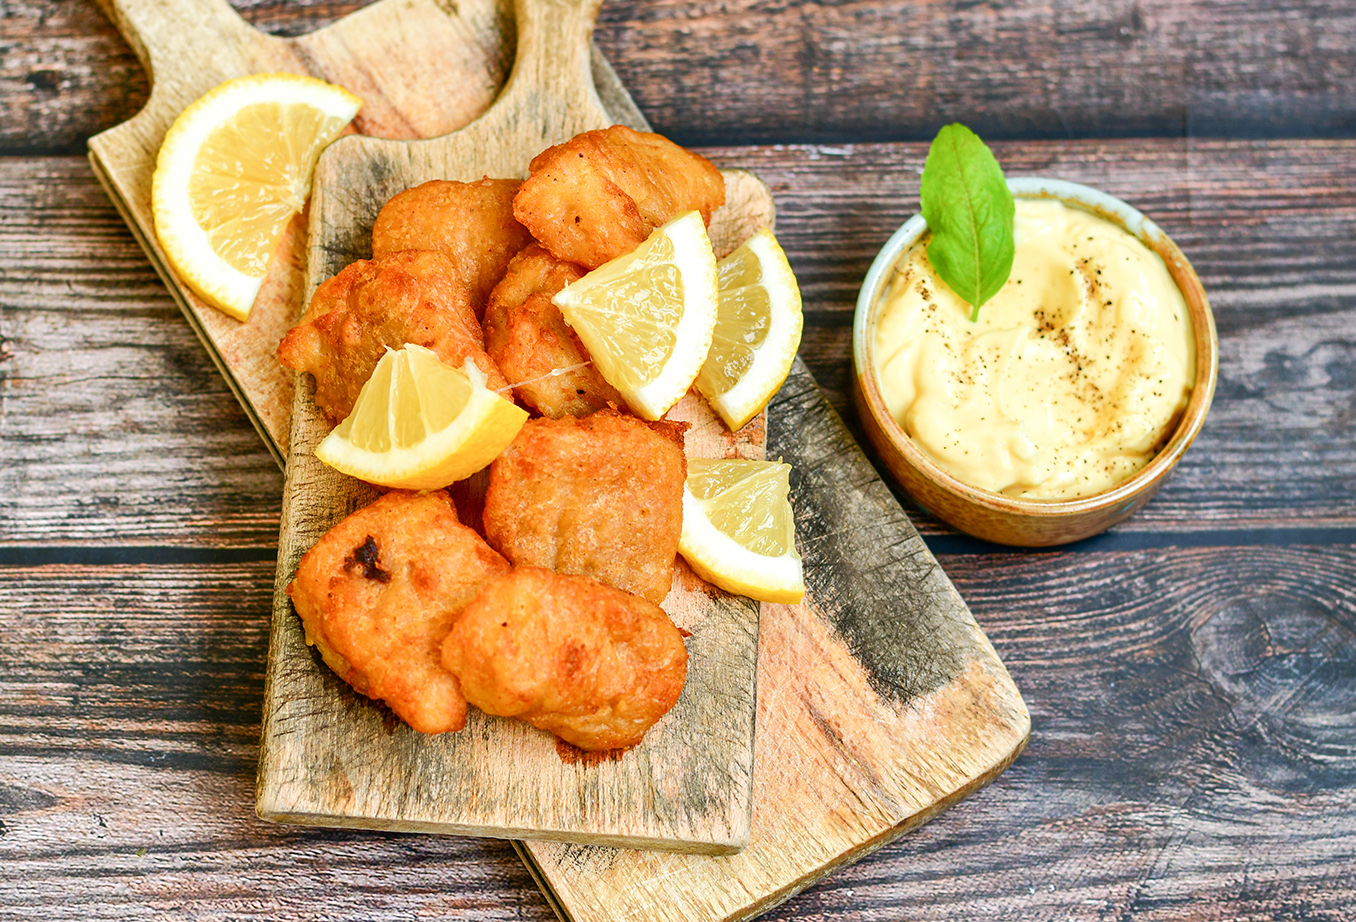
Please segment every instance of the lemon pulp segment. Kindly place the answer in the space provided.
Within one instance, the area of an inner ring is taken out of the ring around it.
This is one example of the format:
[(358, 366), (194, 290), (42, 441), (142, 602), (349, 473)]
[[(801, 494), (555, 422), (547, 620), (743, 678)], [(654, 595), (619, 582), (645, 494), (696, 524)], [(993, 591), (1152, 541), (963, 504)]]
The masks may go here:
[(701, 215), (694, 211), (678, 216), (656, 230), (635, 250), (599, 267), (557, 294), (553, 299), (588, 350), (603, 378), (621, 393), (633, 410), (647, 419), (658, 419), (689, 389), (709, 351), (716, 314), (716, 263)]
[(680, 550), (693, 569), (706, 580), (722, 588), (764, 601), (795, 602), (804, 596), (803, 565), (795, 547), (794, 520), (789, 499), (789, 465), (780, 462), (691, 459), (684, 495), (684, 516)]
[(410, 343), (400, 350), (388, 350), (361, 391), (350, 414), (317, 447), (315, 456), (336, 469), (376, 485), (408, 489), (440, 489), (485, 467), (510, 444), (528, 417), (528, 413), (486, 387), (484, 376), (469, 358), (463, 370), (446, 365), (430, 350)]
[(774, 462), (729, 462), (694, 459), (689, 462), (688, 487), (706, 511), (707, 518), (715, 528), (749, 550), (765, 556), (795, 555), (794, 525), (789, 504), (789, 464)]
[(672, 353), (684, 304), (684, 282), (674, 260), (674, 245), (666, 236), (648, 240), (634, 255), (635, 259), (625, 264), (608, 264), (595, 271), (601, 273), (593, 286), (581, 292), (571, 307), (575, 322), (587, 327), (600, 348), (590, 350), (604, 375), (619, 391), (636, 390), (656, 379)]
[(299, 104), (258, 103), (241, 109), (234, 118), (215, 127), (207, 136), (194, 159), (188, 185), (189, 204), (195, 221), (203, 228), (213, 249), (231, 266), (248, 275), (264, 275), (274, 244), (288, 220), (304, 206), (315, 161), (327, 141), (341, 130), (345, 122), (328, 117), (310, 105)]
[(762, 283), (762, 269), (756, 257), (748, 249), (741, 249), (718, 264), (718, 311), (711, 352), (697, 379), (701, 385), (717, 393), (727, 391), (752, 367), (756, 351), (766, 340), (771, 321), (770, 295)]
[(732, 430), (739, 429), (763, 409), (784, 382), (798, 350), (803, 322), (799, 287), (782, 250), (769, 230), (761, 230), (718, 264), (718, 311), (710, 352), (696, 380), (696, 386)]

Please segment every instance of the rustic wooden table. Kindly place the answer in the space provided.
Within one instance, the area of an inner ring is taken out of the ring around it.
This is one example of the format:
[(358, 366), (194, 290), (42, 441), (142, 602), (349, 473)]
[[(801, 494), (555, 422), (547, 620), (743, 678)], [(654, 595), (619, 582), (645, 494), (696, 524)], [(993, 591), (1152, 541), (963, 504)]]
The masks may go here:
[[(724, 165), (753, 169), (771, 185), (779, 208), (779, 234), (804, 287), (807, 321), (802, 356), (851, 425), (849, 330), (857, 287), (875, 250), (914, 209), (927, 138), (945, 121), (963, 120), (991, 141), (1010, 175), (1050, 175), (1100, 186), (1154, 216), (1194, 262), (1215, 307), (1221, 341), (1220, 384), (1207, 427), (1157, 500), (1123, 527), (1079, 545), (1040, 553), (1006, 550), (962, 537), (906, 506), (1022, 688), (1035, 724), (1029, 749), (992, 785), (913, 833), (773, 910), (769, 919), (1350, 919), (1356, 917), (1356, 46), (1356, 5), (1344, 0), (1109, 0), (1094, 2), (607, 0), (596, 39), (655, 126)], [(97, 183), (83, 155), (86, 137), (131, 117), (149, 94), (140, 64), (92, 0), (0, 1), (0, 919), (551, 919), (551, 911), (507, 842), (274, 827), (254, 818), (253, 791), (282, 475)], [(363, 5), (361, 0), (234, 0), (244, 17), (271, 32), (297, 35)]]

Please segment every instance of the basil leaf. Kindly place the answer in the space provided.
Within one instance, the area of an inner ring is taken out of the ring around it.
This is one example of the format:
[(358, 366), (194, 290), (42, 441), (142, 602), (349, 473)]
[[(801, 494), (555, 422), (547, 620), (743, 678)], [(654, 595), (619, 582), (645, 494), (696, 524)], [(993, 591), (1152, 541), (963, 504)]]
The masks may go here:
[(923, 169), (920, 193), (922, 214), (932, 232), (927, 255), (938, 275), (954, 292), (973, 306), (971, 321), (977, 320), (979, 307), (1001, 290), (1011, 271), (1014, 254), (1013, 229), (1015, 204), (1001, 169), (989, 148), (971, 130), (958, 123), (944, 126), (933, 141)]

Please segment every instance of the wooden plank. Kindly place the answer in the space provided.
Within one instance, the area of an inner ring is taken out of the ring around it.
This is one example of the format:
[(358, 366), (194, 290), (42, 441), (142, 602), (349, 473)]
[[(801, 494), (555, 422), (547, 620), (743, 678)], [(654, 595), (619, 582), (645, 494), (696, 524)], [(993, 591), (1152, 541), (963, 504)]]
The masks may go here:
[[(1356, 759), (1356, 605), (1356, 546), (1321, 548), (1256, 547), (1059, 555), (1000, 554), (944, 559), (1025, 689), (1039, 731), (1018, 767), (1029, 769), (1024, 781), (954, 834), (920, 842), (916, 863), (899, 867), (911, 891), (967, 865), (965, 859), (1003, 844), (1011, 860), (980, 873), (964, 899), (936, 891), (919, 905), (921, 916), (1120, 918), (1341, 918), (1353, 902), (1356, 838), (1324, 816), (1351, 810)], [(1024, 829), (998, 817), (1025, 816)], [(1313, 854), (1312, 871), (1299, 854)], [(1325, 881), (1343, 880), (1336, 893)]]
[(988, 138), (1297, 134), (1349, 132), (1354, 72), (1347, 52), (1356, 36), (1356, 11), (1340, 0), (1281, 0), (1267, 4), (1229, 0), (1126, 0), (1074, 5), (1025, 0), (997, 4), (944, 0), (854, 0), (824, 4), (736, 2), (659, 0), (624, 6), (602, 21), (599, 39), (605, 53), (620, 63), (620, 76), (659, 130), (672, 132), (686, 143), (722, 145), (735, 137), (749, 143), (930, 139), (940, 125), (960, 119)]
[[(942, 558), (942, 564), (1021, 684), (1038, 730), (1024, 755), (988, 789), (768, 913), (765, 919), (864, 922), (885, 918), (1026, 920), (1033, 918), (1341, 919), (1356, 902), (1356, 814), (1353, 804), (1356, 545), (1323, 547), (1194, 548), (1115, 553), (1000, 553)], [(173, 918), (194, 922), (242, 916), (392, 922), (421, 917), (549, 922), (555, 917), (506, 842), (482, 839), (412, 836), (279, 826), (252, 817), (252, 796), (273, 568), (261, 562), (227, 565), (0, 568), (0, 916), (71, 922)]]
[[(1243, 135), (1250, 136), (1349, 134), (1356, 105), (1356, 76), (1348, 54), (1356, 38), (1356, 12), (1343, 0), (1156, 0), (1054, 5), (1034, 0), (985, 5), (952, 0), (853, 0), (829, 4), (643, 0), (607, 0), (597, 41), (654, 124), (687, 144), (925, 139), (943, 122), (960, 118), (990, 137)], [(87, 137), (134, 115), (150, 91), (134, 55), (89, 0), (8, 0), (0, 41), (0, 150), (76, 153)], [(364, 5), (361, 0), (236, 0), (245, 19), (274, 34), (297, 35)]]
[[(115, 213), (79, 158), (0, 158), (0, 252), (7, 254), (0, 282), (0, 397), (0, 543), (33, 544), (78, 542), (273, 547), (281, 477)], [(1356, 527), (1356, 420), (1350, 413), (1350, 307), (1356, 287), (1356, 145), (1349, 141), (1205, 142), (1124, 140), (1101, 142), (1022, 142), (997, 145), (1012, 173), (1055, 175), (1100, 185), (1148, 211), (1178, 240), (1205, 281), (1221, 332), (1221, 386), (1205, 431), (1158, 497), (1115, 533), (1137, 535), (1268, 528), (1345, 529)], [(779, 236), (801, 281), (808, 315), (801, 356), (851, 425), (849, 320), (857, 288), (876, 249), (915, 208), (923, 145), (707, 149), (723, 166), (747, 165), (767, 179), (780, 208)], [(915, 524), (927, 534), (949, 531), (914, 510)]]
[(0, 774), (0, 917), (70, 920), (210, 919), (253, 917), (395, 920), (413, 909), (440, 918), (522, 919), (549, 922), (550, 913), (508, 843), (489, 840), (363, 834), (267, 824), (254, 817), (253, 798), (274, 566), (270, 561), (239, 565), (0, 568)]
[(0, 377), (0, 544), (154, 544), (271, 547), (276, 541), (281, 474), (92, 176), (83, 158), (0, 159)]
[(147, 100), (150, 82), (139, 60), (93, 0), (69, 3), (58, 0), (24, 0), (19, 4), (6, 4), (0, 18), (0, 129), (0, 151), (16, 154), (83, 153), (86, 138), (130, 118)]

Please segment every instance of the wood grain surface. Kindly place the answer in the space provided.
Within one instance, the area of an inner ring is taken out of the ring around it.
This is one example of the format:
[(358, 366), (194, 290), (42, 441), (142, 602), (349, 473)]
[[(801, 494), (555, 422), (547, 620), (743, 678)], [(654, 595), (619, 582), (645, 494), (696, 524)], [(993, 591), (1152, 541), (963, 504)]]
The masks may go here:
[[(776, 920), (1274, 920), (1345, 922), (1356, 904), (1356, 716), (1351, 712), (1356, 671), (1356, 383), (1351, 374), (1356, 313), (1356, 154), (1350, 5), (1319, 0), (1185, 0), (1181, 4), (885, 3), (870, 28), (828, 29), (866, 4), (605, 2), (597, 41), (654, 122), (679, 137), (726, 145), (761, 137), (765, 145), (703, 150), (722, 166), (749, 165), (768, 180), (779, 208), (779, 235), (807, 292), (803, 358), (850, 424), (848, 315), (873, 250), (914, 210), (924, 144), (863, 142), (926, 137), (944, 117), (1023, 139), (995, 147), (1012, 168), (1099, 184), (1152, 214), (1181, 244), (1206, 282), (1221, 330), (1221, 386), (1205, 430), (1161, 494), (1140, 514), (1101, 539), (1041, 554), (996, 549), (961, 537), (905, 506), (1023, 690), (1035, 725), (1029, 748), (992, 786), (766, 914)], [(90, 0), (12, 0), (0, 5), (0, 853), (0, 919), (50, 919), (551, 920), (554, 913), (507, 842), (279, 826), (258, 821), (251, 810), (282, 476), (79, 155), (88, 135), (132, 117), (149, 90), (135, 56)], [(241, 0), (242, 15), (278, 34), (295, 35), (362, 5), (361, 0)], [(1139, 10), (1147, 26), (1121, 37), (1093, 27), (1023, 42), (1032, 21), (1119, 22)], [(707, 48), (732, 82), (712, 95)], [(1038, 90), (1033, 105), (1005, 90), (1012, 80)], [(1208, 109), (1190, 101), (1203, 80), (1215, 86)], [(933, 76), (915, 81), (907, 65), (923, 59)], [(787, 65), (790, 35), (804, 59)]]
[[(1356, 12), (1345, 0), (1103, 0), (1093, 3), (836, 0), (832, 3), (744, 0), (607, 0), (600, 16), (597, 42), (656, 129), (689, 144), (927, 140), (942, 123), (961, 118), (987, 138), (1040, 138), (1209, 135), (1252, 137), (1350, 135), (1356, 111), (1356, 69), (1350, 52)], [(148, 82), (135, 57), (88, 0), (10, 0), (5, 39), (10, 52), (0, 56), (0, 107), (16, 116), (0, 124), (0, 142), (6, 149), (83, 153), (85, 138), (128, 117), (147, 99)], [(366, 5), (365, 0), (236, 0), (235, 5), (253, 25), (276, 35), (296, 36)]]
[[(1028, 750), (993, 786), (769, 914), (768, 919), (1170, 918), (1342, 920), (1356, 897), (1348, 872), (1356, 863), (1356, 830), (1350, 820), (1356, 632), (1351, 592), (1356, 556), (1351, 547), (1178, 548), (1170, 557), (1154, 551), (942, 556), (941, 564), (965, 594), (1031, 702), (1035, 732)], [(0, 606), (7, 629), (0, 647), (1, 858), (0, 910), (12, 918), (85, 919), (217, 918), (262, 915), (302, 919), (552, 919), (552, 912), (506, 842), (284, 827), (256, 821), (251, 807), (272, 574), (272, 562), (252, 563), (0, 566)]]

